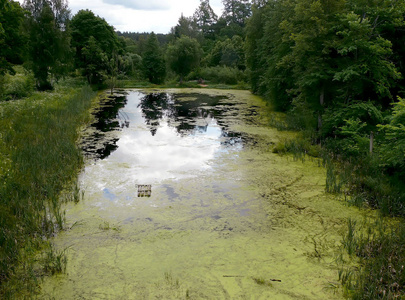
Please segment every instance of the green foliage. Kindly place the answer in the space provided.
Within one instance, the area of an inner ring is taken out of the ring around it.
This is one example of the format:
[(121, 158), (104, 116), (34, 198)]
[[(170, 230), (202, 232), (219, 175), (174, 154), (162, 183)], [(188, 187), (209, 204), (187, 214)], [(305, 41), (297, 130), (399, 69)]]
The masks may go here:
[(405, 242), (405, 228), (404, 224), (396, 224), (395, 229), (383, 219), (374, 221), (376, 223), (366, 223), (362, 228), (352, 220), (348, 219), (348, 230), (343, 238), (343, 245), (349, 255), (356, 255), (360, 260), (360, 268), (349, 270), (339, 272), (339, 278), (348, 296), (353, 299), (401, 299), (405, 293), (405, 249), (403, 246)]
[(146, 76), (151, 83), (158, 84), (162, 83), (164, 81), (166, 73), (166, 65), (164, 57), (158, 41), (156, 36), (153, 32), (148, 38), (145, 47), (145, 51), (142, 59), (144, 71)]
[[(88, 120), (88, 111), (94, 94), (88, 86), (82, 89), (56, 86), (55, 92), (49, 93), (35, 93), (29, 98), (19, 101), (0, 103), (1, 116), (0, 121), (0, 225), (0, 278), (1, 286), (16, 273), (16, 265), (21, 264), (28, 269), (31, 264), (20, 256), (25, 248), (35, 246), (37, 250), (44, 239), (63, 227), (64, 214), (61, 210), (58, 196), (63, 189), (75, 181), (78, 171), (82, 166), (83, 161), (81, 153), (76, 144), (78, 137), (78, 127)], [(56, 253), (61, 263), (63, 263), (62, 256)], [(6, 291), (0, 290), (0, 296)]]
[(6, 0), (2, 0), (0, 3), (0, 76), (4, 75), (6, 71), (13, 73), (12, 64), (21, 63), (25, 52), (25, 37), (22, 31), (22, 26), (24, 18), (24, 13), (19, 3), (17, 2)]
[(144, 78), (142, 69), (143, 69), (142, 57), (140, 55), (132, 53), (127, 53), (121, 57), (122, 61), (123, 76), (119, 79), (121, 79), (125, 77), (131, 77), (139, 80)]
[(226, 21), (227, 25), (237, 25), (241, 28), (243, 28), (245, 24), (246, 19), (251, 15), (251, 6), (249, 2), (249, 0), (222, 0), (222, 2), (224, 6), (222, 18)]
[(204, 37), (207, 38), (213, 39), (214, 37), (214, 31), (213, 26), (217, 21), (218, 17), (217, 16), (211, 7), (209, 3), (209, 0), (201, 0), (199, 7), (196, 10), (193, 16), (194, 19), (198, 27), (201, 31)]
[(320, 133), (323, 138), (326, 138), (326, 145), (335, 152), (350, 157), (355, 157), (361, 155), (366, 155), (369, 151), (369, 140), (371, 132), (376, 132), (377, 128), (377, 125), (383, 123), (383, 117), (380, 109), (371, 102), (361, 102), (357, 101), (349, 105), (343, 105), (339, 104), (335, 106), (331, 106), (325, 110), (322, 126)]
[(5, 75), (3, 98), (5, 100), (12, 100), (30, 96), (34, 90), (35, 84), (35, 80), (32, 73), (27, 72), (21, 73), (19, 72), (14, 75), (8, 75), (10, 74)]
[(108, 59), (107, 55), (103, 51), (94, 37), (91, 35), (83, 48), (81, 48), (81, 53), (82, 57), (85, 62), (83, 65), (83, 75), (87, 77), (88, 83), (95, 84), (101, 84), (105, 79), (105, 72), (107, 68)]
[(271, 1), (263, 6), (255, 8), (247, 27), (247, 63), (252, 72), (252, 84), (254, 91), (263, 95), (275, 104), (275, 108), (288, 109), (295, 98), (307, 102), (313, 111), (322, 114), (323, 108), (337, 101), (343, 104), (348, 104), (354, 99), (365, 101), (372, 100), (386, 105), (391, 97), (393, 88), (401, 78), (391, 59), (393, 55), (391, 36), (382, 34), (386, 28), (400, 28), (404, 23), (403, 16), (405, 9), (404, 5), (398, 2), (394, 4), (387, 0), (369, 2), (340, 0), (332, 3), (313, 0), (281, 1)]
[(184, 17), (183, 14), (182, 14), (178, 21), (177, 25), (171, 28), (171, 35), (175, 38), (173, 39), (177, 39), (183, 36), (186, 36), (192, 39), (195, 39), (200, 40), (201, 38), (201, 33), (198, 27), (197, 23), (195, 19), (191, 17)]
[(264, 29), (263, 10), (259, 9), (255, 6), (253, 8), (253, 15), (248, 19), (246, 27), (245, 56), (246, 54), (246, 64), (250, 70), (250, 81), (252, 88), (253, 93), (259, 93), (264, 94), (264, 92), (260, 92), (259, 89), (262, 80), (261, 79), (266, 69), (265, 58), (261, 55), (263, 50), (259, 50), (260, 44), (264, 34)]
[(228, 38), (223, 41), (217, 41), (214, 46), (210, 53), (206, 59), (207, 64), (210, 66), (216, 66), (220, 65), (235, 68), (235, 67), (241, 70), (245, 70), (245, 64), (244, 43), (243, 39), (239, 36), (235, 36), (231, 39)]
[(101, 84), (105, 79), (108, 72), (108, 65), (114, 55), (120, 52), (120, 44), (112, 26), (111, 26), (103, 19), (94, 15), (94, 13), (89, 10), (80, 10), (72, 19), (70, 24), (72, 41), (72, 45), (75, 49), (75, 67), (83, 70), (83, 74), (91, 84)]
[(244, 72), (237, 69), (224, 66), (217, 66), (215, 67), (208, 67), (202, 68), (196, 72), (191, 73), (189, 77), (190, 78), (198, 80), (198, 79), (202, 78), (202, 79), (211, 83), (222, 83), (232, 85), (245, 81), (246, 79)]
[(70, 12), (65, 1), (53, 0), (28, 0), (24, 2), (24, 7), (28, 12), (26, 28), (29, 35), (29, 48), (31, 67), (37, 82), (36, 83), (38, 90), (45, 90), (52, 89), (52, 84), (49, 78), (49, 73), (56, 82), (67, 72), (70, 58), (70, 37), (67, 25), (70, 18)]
[(381, 146), (380, 153), (383, 162), (386, 168), (391, 168), (391, 172), (396, 171), (399, 178), (405, 178), (405, 100), (399, 97), (398, 102), (394, 103), (393, 111), (391, 119), (388, 125), (379, 125), (380, 131), (383, 135), (383, 142)]
[(357, 101), (347, 105), (343, 105), (339, 104), (335, 106), (331, 106), (325, 110), (321, 133), (323, 137), (333, 136), (338, 135), (344, 131), (341, 127), (348, 123), (358, 122), (361, 126), (361, 128), (353, 130), (363, 133), (368, 133), (373, 130), (375, 130), (377, 125), (383, 123), (383, 116), (381, 110), (371, 102), (363, 102)]
[(334, 48), (340, 56), (338, 69), (333, 73), (333, 80), (344, 83), (346, 90), (342, 96), (347, 99), (353, 97), (365, 96), (370, 95), (370, 88), (377, 96), (384, 97), (391, 97), (390, 89), (393, 81), (400, 78), (400, 76), (392, 62), (388, 59), (392, 52), (391, 48), (392, 44), (389, 40), (385, 39), (377, 34), (373, 34), (375, 29), (369, 18), (363, 18), (357, 14), (349, 12), (341, 16), (338, 23), (335, 27), (337, 39), (333, 43)]
[(182, 36), (178, 39), (177, 39), (169, 45), (167, 51), (168, 61), (172, 70), (180, 76), (180, 82), (188, 74), (194, 69), (198, 68), (200, 62), (201, 52), (201, 48), (197, 40), (190, 38), (187, 36)]

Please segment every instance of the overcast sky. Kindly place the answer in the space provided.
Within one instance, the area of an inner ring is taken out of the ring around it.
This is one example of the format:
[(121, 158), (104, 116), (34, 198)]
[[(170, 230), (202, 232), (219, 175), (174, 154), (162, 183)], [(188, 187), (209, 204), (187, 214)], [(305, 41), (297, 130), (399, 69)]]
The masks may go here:
[[(88, 9), (92, 11), (97, 15), (103, 18), (118, 31), (143, 32), (168, 33), (171, 27), (175, 26), (182, 12), (185, 17), (191, 16), (199, 5), (200, 0), (90, 0), (70, 0), (68, 3), (73, 15), (82, 9)], [(210, 0), (210, 4), (218, 16), (220, 15), (223, 7), (221, 0)], [(22, 4), (24, 0), (17, 0)]]

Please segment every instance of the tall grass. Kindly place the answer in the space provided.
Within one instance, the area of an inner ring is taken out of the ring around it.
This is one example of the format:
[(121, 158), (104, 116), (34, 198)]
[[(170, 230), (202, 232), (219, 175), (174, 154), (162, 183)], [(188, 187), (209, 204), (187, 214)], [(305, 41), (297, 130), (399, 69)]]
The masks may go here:
[(59, 196), (62, 190), (74, 183), (78, 170), (83, 166), (83, 157), (77, 146), (79, 135), (78, 127), (89, 120), (89, 109), (95, 94), (88, 85), (82, 88), (65, 86), (58, 86), (52, 93), (34, 93), (31, 97), (19, 100), (0, 103), (0, 181), (0, 253), (0, 298), (13, 296), (16, 291), (7, 283), (18, 274), (17, 265), (29, 270), (28, 263), (23, 256), (40, 248), (44, 241), (58, 230), (63, 228), (64, 214), (60, 206)]
[(400, 223), (395, 225), (387, 223), (387, 220), (380, 218), (371, 223), (367, 223), (363, 228), (359, 228), (354, 221), (348, 219), (348, 228), (342, 242), (344, 248), (349, 255), (356, 255), (360, 261), (360, 268), (339, 271), (339, 279), (347, 295), (353, 299), (403, 299), (405, 292), (405, 223)]

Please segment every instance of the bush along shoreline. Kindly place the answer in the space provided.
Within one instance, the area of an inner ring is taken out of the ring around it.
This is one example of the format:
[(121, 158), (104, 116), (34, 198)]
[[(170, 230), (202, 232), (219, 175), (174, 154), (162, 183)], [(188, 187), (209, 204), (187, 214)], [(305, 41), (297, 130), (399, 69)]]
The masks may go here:
[(14, 101), (0, 102), (0, 225), (1, 229), (0, 234), (0, 298), (6, 299), (19, 297), (23, 298), (35, 292), (38, 280), (41, 276), (62, 272), (66, 263), (63, 251), (58, 251), (53, 248), (48, 239), (58, 231), (63, 229), (64, 213), (61, 207), (61, 191), (67, 191), (66, 201), (79, 197), (76, 182), (77, 175), (83, 164), (83, 156), (77, 145), (80, 126), (90, 121), (90, 109), (92, 101), (96, 95), (89, 86), (81, 86), (77, 83), (64, 81), (51, 92), (34, 92), (29, 97)]

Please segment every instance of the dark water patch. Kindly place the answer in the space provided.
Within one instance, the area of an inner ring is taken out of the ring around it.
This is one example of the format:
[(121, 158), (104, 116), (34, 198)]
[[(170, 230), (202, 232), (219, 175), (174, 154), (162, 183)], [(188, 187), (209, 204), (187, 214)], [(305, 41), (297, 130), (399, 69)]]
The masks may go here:
[(127, 98), (125, 94), (118, 94), (116, 95), (112, 95), (101, 99), (101, 103), (97, 110), (93, 113), (95, 121), (87, 128), (80, 144), (85, 156), (90, 159), (103, 159), (107, 157), (118, 148), (117, 143), (119, 139), (114, 135), (108, 134), (109, 132), (122, 130), (125, 127), (129, 127), (129, 118), (122, 110), (127, 103)]
[(233, 147), (239, 145), (244, 147), (249, 146), (255, 145), (256, 143), (256, 139), (254, 136), (243, 133), (231, 131), (227, 131), (223, 130), (221, 134), (221, 144), (226, 147)]
[[(217, 143), (222, 150), (227, 149), (240, 150), (244, 147), (255, 143), (254, 136), (230, 130), (229, 118), (240, 114), (255, 115), (257, 107), (252, 107), (243, 112), (240, 111), (240, 103), (228, 95), (217, 96), (195, 93), (170, 93), (156, 92), (148, 93), (136, 92), (136, 93), (112, 95), (101, 100), (101, 104), (94, 114), (95, 121), (91, 125), (82, 141), (81, 146), (86, 156), (91, 159), (104, 159), (114, 152), (121, 157), (121, 151), (116, 151), (122, 144), (118, 138), (126, 139), (124, 145), (128, 147), (128, 140), (135, 144), (140, 138), (145, 139), (145, 137), (133, 131), (140, 126), (144, 126), (150, 132), (151, 136), (155, 138), (159, 130), (167, 127), (174, 128), (179, 137), (196, 137), (196, 141), (201, 140), (201, 136), (205, 136), (206, 143)], [(157, 137), (155, 143), (159, 143), (161, 137)], [(119, 130), (123, 132), (120, 136), (116, 135)], [(150, 146), (150, 142), (144, 142), (145, 146)], [(177, 195), (171, 195), (173, 199)]]
[(133, 217), (128, 217), (130, 218), (126, 218), (125, 221), (124, 219), (122, 223), (125, 224), (133, 224), (135, 218)]
[(127, 100), (126, 96), (117, 96), (115, 97), (109, 96), (106, 101), (106, 102), (102, 104), (100, 108), (94, 115), (96, 120), (91, 126), (102, 132), (106, 132), (118, 129), (126, 126), (128, 121), (125, 116), (120, 113), (120, 109), (126, 106)]
[(165, 192), (168, 197), (168, 198), (170, 202), (174, 202), (177, 199), (179, 199), (180, 195), (174, 191), (174, 188), (172, 186), (165, 184), (163, 186), (166, 190)]
[(208, 131), (209, 124), (208, 120), (215, 119), (225, 129), (228, 123), (220, 121), (223, 114), (232, 110), (237, 114), (236, 102), (227, 102), (228, 98), (225, 96), (213, 96), (195, 93), (185, 94), (151, 93), (142, 97), (139, 107), (142, 109), (143, 115), (152, 135), (155, 135), (163, 119), (167, 119), (170, 126), (175, 127), (178, 133), (182, 135), (187, 135), (199, 133), (204, 133)]

